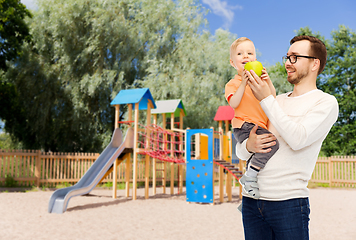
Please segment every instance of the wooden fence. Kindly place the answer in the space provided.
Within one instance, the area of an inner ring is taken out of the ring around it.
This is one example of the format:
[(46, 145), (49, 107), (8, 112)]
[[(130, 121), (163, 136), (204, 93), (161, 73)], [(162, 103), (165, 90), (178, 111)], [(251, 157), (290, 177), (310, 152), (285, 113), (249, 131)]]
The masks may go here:
[[(11, 177), (16, 181), (18, 186), (53, 186), (62, 183), (68, 183), (73, 184), (79, 181), (95, 160), (99, 157), (99, 153), (49, 153), (39, 151), (23, 150), (6, 151), (0, 149), (0, 186), (4, 186), (7, 175)], [(138, 165), (138, 182), (145, 181), (145, 162), (139, 160)], [(118, 168), (118, 182), (125, 182), (125, 164), (120, 164)], [(112, 172), (103, 182), (112, 182), (113, 176)], [(170, 171), (167, 171), (167, 182), (170, 178)], [(177, 168), (175, 165), (175, 176), (177, 176)], [(132, 182), (132, 171), (131, 169), (130, 177)], [(150, 176), (152, 176), (152, 165), (151, 167)]]
[(325, 183), (330, 185), (328, 186), (347, 187), (356, 187), (356, 171), (355, 173), (356, 165), (356, 156), (333, 156), (331, 157), (320, 157), (318, 160), (311, 178), (310, 182), (319, 183)]
[[(0, 187), (5, 185), (6, 176), (10, 176), (16, 181), (19, 186), (29, 186), (54, 185), (62, 183), (69, 183), (74, 184), (80, 179), (98, 157), (99, 153), (48, 153), (39, 151), (23, 150), (6, 151), (0, 149)], [(338, 157), (319, 158), (316, 165), (310, 182), (317, 183), (324, 183), (333, 186), (356, 187), (356, 157), (352, 156)], [(145, 163), (139, 161), (138, 168), (138, 182), (144, 181), (145, 167)], [(124, 168), (125, 164), (120, 164), (118, 170), (117, 182), (124, 182), (126, 173)], [(113, 181), (113, 174), (111, 173), (103, 182)], [(170, 178), (170, 171), (167, 171), (167, 182)], [(177, 166), (175, 166), (175, 171), (174, 175), (177, 176)], [(152, 176), (152, 166), (149, 174)], [(130, 174), (132, 178), (132, 170)]]

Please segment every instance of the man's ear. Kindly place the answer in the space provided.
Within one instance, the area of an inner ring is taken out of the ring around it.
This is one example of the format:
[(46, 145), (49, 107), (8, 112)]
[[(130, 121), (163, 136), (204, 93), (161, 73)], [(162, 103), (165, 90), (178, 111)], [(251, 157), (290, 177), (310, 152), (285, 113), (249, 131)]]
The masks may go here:
[(312, 71), (314, 72), (317, 71), (317, 73), (320, 67), (320, 60), (318, 59), (314, 59), (314, 63), (312, 67)]

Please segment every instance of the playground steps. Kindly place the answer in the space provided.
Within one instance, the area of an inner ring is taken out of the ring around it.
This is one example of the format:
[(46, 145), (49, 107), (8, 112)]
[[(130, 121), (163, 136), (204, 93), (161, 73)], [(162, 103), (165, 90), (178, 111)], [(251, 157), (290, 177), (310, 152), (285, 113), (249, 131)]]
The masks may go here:
[[(162, 181), (165, 179), (163, 178), (156, 178), (156, 181)], [(162, 187), (164, 187), (164, 185), (156, 185), (157, 188)]]
[(242, 176), (242, 172), (239, 168), (224, 160), (215, 159), (214, 162), (216, 164), (217, 164), (222, 167), (233, 175), (237, 180)]
[(155, 168), (156, 172), (158, 171), (165, 172), (166, 170), (164, 166), (164, 163), (166, 162), (160, 161), (156, 161), (156, 170)]
[[(156, 167), (155, 171), (158, 172), (162, 172), (162, 176), (166, 176), (165, 162), (164, 161), (160, 161), (156, 160)], [(162, 181), (162, 182), (166, 180), (166, 178), (164, 177), (156, 177), (156, 181)], [(156, 185), (156, 187), (164, 187), (164, 185)]]

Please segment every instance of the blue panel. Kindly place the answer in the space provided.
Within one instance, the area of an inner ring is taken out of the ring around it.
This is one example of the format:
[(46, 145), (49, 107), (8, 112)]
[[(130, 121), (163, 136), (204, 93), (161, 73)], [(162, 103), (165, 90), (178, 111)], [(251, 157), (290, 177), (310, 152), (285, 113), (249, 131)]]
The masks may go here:
[(191, 160), (187, 162), (186, 181), (186, 201), (190, 202), (213, 203), (213, 162), (208, 160)]
[(186, 137), (187, 141), (186, 146), (186, 158), (188, 162), (191, 158), (191, 136), (192, 136), (199, 133), (204, 134), (208, 136), (208, 160), (214, 161), (213, 160), (213, 130), (211, 129), (187, 129), (186, 132)]
[[(186, 138), (186, 156), (187, 160), (186, 179), (186, 185), (187, 201), (190, 202), (213, 203), (213, 139), (213, 129), (187, 129)], [(191, 137), (199, 133), (204, 134), (208, 136), (208, 159), (202, 160), (191, 159)]]

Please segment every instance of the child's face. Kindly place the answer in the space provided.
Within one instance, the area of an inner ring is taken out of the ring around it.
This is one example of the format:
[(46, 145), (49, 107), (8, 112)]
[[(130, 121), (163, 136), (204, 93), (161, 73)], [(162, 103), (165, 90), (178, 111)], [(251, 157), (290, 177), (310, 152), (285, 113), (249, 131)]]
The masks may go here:
[(245, 41), (241, 43), (240, 43), (235, 50), (230, 60), (230, 64), (238, 71), (238, 74), (242, 76), (243, 72), (244, 66), (247, 62), (254, 61), (256, 61), (256, 56), (254, 44), (250, 41)]

